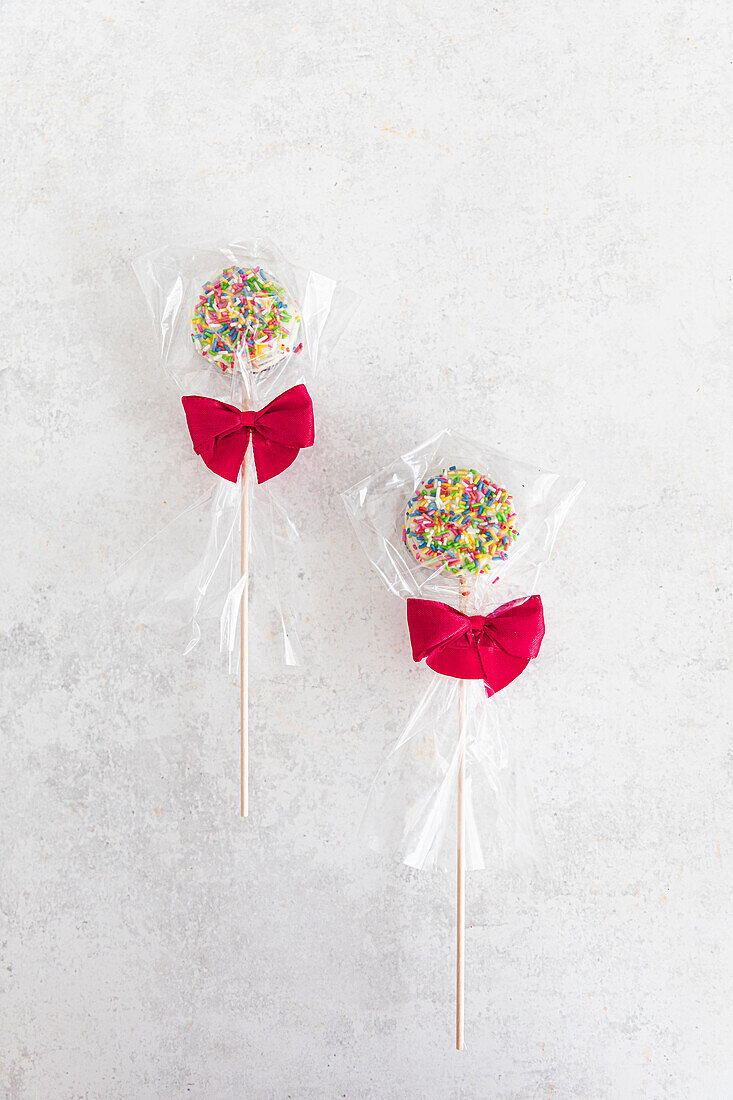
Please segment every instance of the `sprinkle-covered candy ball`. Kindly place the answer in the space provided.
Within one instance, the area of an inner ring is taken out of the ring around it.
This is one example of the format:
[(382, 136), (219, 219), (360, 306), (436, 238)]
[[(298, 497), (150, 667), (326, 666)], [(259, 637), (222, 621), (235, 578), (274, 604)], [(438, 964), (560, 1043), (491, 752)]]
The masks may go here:
[(406, 506), (402, 533), (405, 545), (419, 563), (440, 566), (455, 574), (471, 574), (489, 572), (493, 562), (506, 560), (511, 545), (518, 536), (517, 519), (511, 496), (488, 477), (473, 470), (453, 466), (423, 481)]
[(292, 353), (297, 353), (303, 348), (298, 339), (300, 320), (297, 305), (288, 299), (287, 291), (260, 267), (249, 268), (230, 267), (223, 271), (219, 278), (203, 286), (191, 322), (193, 344), (198, 352), (226, 372), (234, 367), (236, 350), (246, 348), (247, 356), (242, 359), (253, 373), (260, 373)]

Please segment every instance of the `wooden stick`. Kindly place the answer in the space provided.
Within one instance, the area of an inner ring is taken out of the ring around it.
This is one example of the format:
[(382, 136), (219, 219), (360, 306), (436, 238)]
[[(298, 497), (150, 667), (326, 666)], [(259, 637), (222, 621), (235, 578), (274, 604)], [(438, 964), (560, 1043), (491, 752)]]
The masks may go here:
[[(459, 757), (457, 815), (457, 894), (456, 989), (456, 1050), (464, 1050), (464, 985), (465, 959), (464, 950), (465, 926), (465, 732), (467, 701), (467, 680), (461, 680), (459, 686)], [(470, 596), (470, 589), (467, 582), (461, 577), (459, 595), (459, 610), (467, 614)]]
[[(249, 545), (249, 501), (247, 479), (247, 449), (242, 463), (241, 472), (240, 567), (244, 582), (242, 592), (240, 610), (240, 814), (242, 818), (248, 816), (248, 773), (249, 769), (248, 752), (248, 607), (249, 573), (248, 557)], [(249, 406), (244, 378), (242, 384), (242, 408), (245, 412)]]

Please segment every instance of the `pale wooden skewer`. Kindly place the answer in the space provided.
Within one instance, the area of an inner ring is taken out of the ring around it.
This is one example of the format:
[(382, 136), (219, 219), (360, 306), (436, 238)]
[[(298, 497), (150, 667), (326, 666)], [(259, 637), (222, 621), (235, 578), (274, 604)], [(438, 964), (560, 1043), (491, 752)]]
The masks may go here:
[[(241, 484), (240, 561), (241, 575), (244, 580), (241, 598), (240, 613), (240, 814), (242, 818), (248, 816), (248, 774), (249, 770), (248, 749), (248, 597), (249, 583), (248, 566), (249, 534), (249, 500), (247, 484), (247, 448), (242, 462), (241, 473)], [(242, 410), (247, 412), (249, 405), (245, 381), (243, 377), (242, 382)]]
[[(459, 757), (457, 815), (457, 898), (456, 983), (456, 1050), (464, 1050), (464, 987), (465, 957), (464, 950), (465, 926), (465, 731), (467, 700), (467, 680), (461, 680), (459, 686)], [(459, 592), (459, 610), (465, 614), (469, 608), (470, 589), (466, 580), (461, 577)]]

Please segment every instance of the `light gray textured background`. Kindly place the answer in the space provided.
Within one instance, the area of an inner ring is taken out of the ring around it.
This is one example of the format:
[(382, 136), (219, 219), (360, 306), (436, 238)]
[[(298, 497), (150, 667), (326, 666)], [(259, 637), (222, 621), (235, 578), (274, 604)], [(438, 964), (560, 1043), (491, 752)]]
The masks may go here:
[[(2, 1), (3, 296), (2, 671), (0, 1083), (11, 1100), (314, 1098), (723, 1098), (733, 1096), (730, 1050), (730, 802), (725, 780), (723, 588), (730, 557), (722, 542), (729, 514), (727, 371), (731, 242), (726, 4), (713, 1), (390, 3)], [(517, 730), (555, 870), (547, 882), (469, 876), (466, 1053), (453, 1051), (453, 880), (409, 871), (361, 851), (353, 836), (372, 774), (430, 675), (409, 660), (402, 608), (371, 573), (349, 530), (337, 492), (446, 424), (588, 481), (544, 578), (551, 645), (514, 695)], [(208, 485), (209, 473), (191, 457), (174, 394), (165, 386), (129, 259), (141, 250), (171, 241), (204, 243), (266, 232), (292, 259), (347, 281), (366, 303), (319, 380), (319, 443), (305, 541), (312, 664), (301, 677), (256, 664), (253, 673), (253, 809), (246, 825), (236, 817), (237, 691), (211, 642), (189, 660), (146, 644), (103, 595), (110, 568)]]

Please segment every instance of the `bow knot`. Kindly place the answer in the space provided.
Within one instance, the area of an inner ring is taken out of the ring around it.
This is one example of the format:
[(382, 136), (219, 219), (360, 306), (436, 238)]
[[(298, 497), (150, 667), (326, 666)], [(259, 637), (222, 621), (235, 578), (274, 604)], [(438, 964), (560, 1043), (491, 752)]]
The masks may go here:
[(292, 464), (301, 448), (312, 446), (315, 438), (312, 401), (305, 385), (300, 384), (284, 392), (260, 410), (244, 410), (214, 399), (197, 396), (183, 396), (182, 401), (194, 449), (213, 472), (230, 481), (236, 482), (251, 438), (258, 483), (264, 482), (280, 473)]
[(487, 615), (467, 615), (442, 602), (418, 599), (407, 599), (408, 625), (414, 661), (425, 659), (429, 667), (442, 674), (461, 679), (483, 679), (488, 696), (495, 694), (518, 676), (539, 652), (545, 629), (542, 602), (538, 594), (507, 603)]

